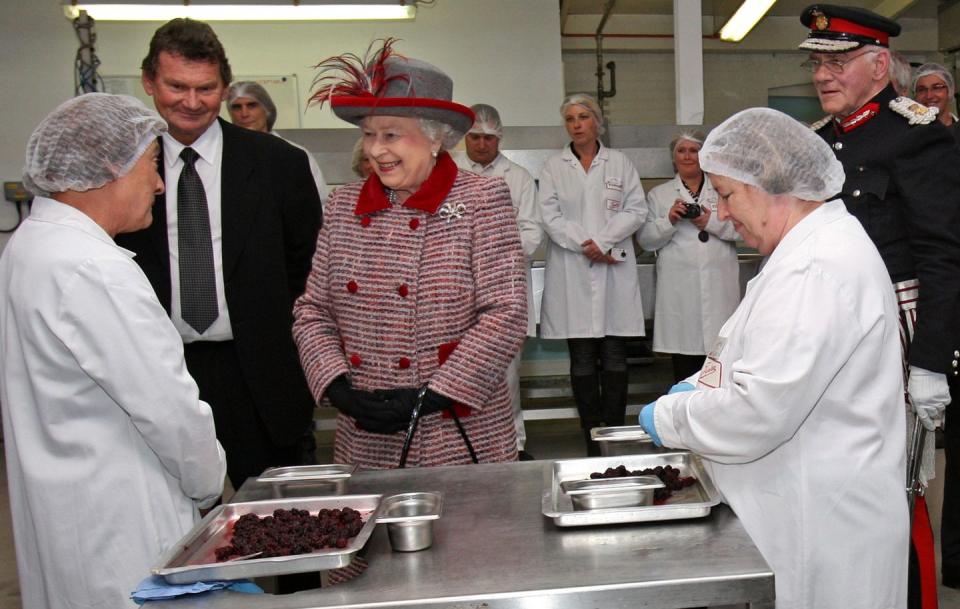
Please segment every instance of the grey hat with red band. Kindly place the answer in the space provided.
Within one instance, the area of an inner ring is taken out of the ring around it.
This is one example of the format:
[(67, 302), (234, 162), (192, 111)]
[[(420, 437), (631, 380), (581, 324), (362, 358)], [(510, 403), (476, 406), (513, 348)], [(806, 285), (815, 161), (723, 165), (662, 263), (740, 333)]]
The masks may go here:
[(475, 117), (471, 108), (452, 101), (453, 83), (449, 76), (436, 67), (426, 62), (397, 55), (392, 50), (393, 39), (383, 40), (383, 46), (363, 59), (351, 54), (330, 58), (317, 65), (322, 71), (313, 83), (317, 90), (310, 101), (321, 104), (329, 100), (333, 112), (340, 118), (358, 126), (364, 118), (374, 115), (397, 116), (433, 120), (449, 125), (462, 136), (472, 127)]
[(828, 53), (844, 53), (868, 45), (889, 47), (889, 38), (898, 36), (902, 28), (896, 22), (864, 8), (819, 4), (814, 4), (807, 7), (801, 14), (800, 19), (802, 24), (810, 28), (807, 38), (800, 44), (798, 48), (815, 52)]

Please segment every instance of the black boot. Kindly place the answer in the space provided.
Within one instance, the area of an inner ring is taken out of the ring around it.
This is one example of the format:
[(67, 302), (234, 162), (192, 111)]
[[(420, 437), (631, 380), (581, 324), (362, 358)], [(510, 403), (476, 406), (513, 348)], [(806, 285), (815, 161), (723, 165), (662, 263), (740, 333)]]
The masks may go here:
[(592, 457), (601, 456), (601, 453), (599, 443), (591, 439), (591, 429), (582, 429), (586, 447), (587, 457)]
[(596, 373), (589, 375), (583, 375), (571, 376), (571, 384), (587, 448), (587, 456), (599, 456), (599, 445), (590, 439), (590, 430), (596, 426), (600, 426), (599, 414), (600, 404), (600, 392), (598, 375)]
[(628, 389), (628, 375), (627, 371), (619, 372), (611, 372), (603, 371), (601, 375), (601, 399), (600, 414), (603, 424), (607, 426), (624, 426)]

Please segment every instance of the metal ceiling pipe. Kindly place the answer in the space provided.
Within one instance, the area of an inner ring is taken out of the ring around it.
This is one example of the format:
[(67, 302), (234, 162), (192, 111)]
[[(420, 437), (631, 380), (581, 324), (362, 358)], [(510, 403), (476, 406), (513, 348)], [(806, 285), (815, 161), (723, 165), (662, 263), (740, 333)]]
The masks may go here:
[(615, 0), (607, 0), (604, 6), (603, 13), (595, 34), (596, 46), (597, 68), (596, 74), (597, 78), (597, 101), (603, 109), (603, 99), (615, 96), (616, 92), (615, 77), (615, 62), (609, 62), (605, 65), (610, 71), (610, 82), (611, 86), (609, 90), (605, 90), (603, 79), (605, 73), (603, 59), (603, 30), (615, 5)]

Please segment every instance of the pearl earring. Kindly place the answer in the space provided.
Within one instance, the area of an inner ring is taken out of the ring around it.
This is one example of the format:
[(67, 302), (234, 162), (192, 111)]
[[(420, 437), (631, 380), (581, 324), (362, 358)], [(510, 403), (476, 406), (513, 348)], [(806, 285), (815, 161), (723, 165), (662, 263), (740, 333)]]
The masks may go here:
[(433, 158), (437, 158), (438, 154), (438, 151), (432, 151), (432, 156)]

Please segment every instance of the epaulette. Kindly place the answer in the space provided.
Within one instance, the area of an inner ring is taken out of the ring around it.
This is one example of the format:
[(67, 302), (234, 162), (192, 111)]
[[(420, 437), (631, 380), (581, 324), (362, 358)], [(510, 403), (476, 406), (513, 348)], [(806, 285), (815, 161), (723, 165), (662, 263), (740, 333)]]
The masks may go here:
[(818, 131), (825, 126), (831, 122), (835, 118), (831, 115), (827, 115), (821, 119), (809, 125), (813, 131)]
[(894, 99), (889, 102), (889, 108), (899, 115), (906, 117), (911, 125), (922, 124), (929, 124), (936, 120), (939, 109), (935, 107), (929, 107), (907, 97), (900, 96)]

